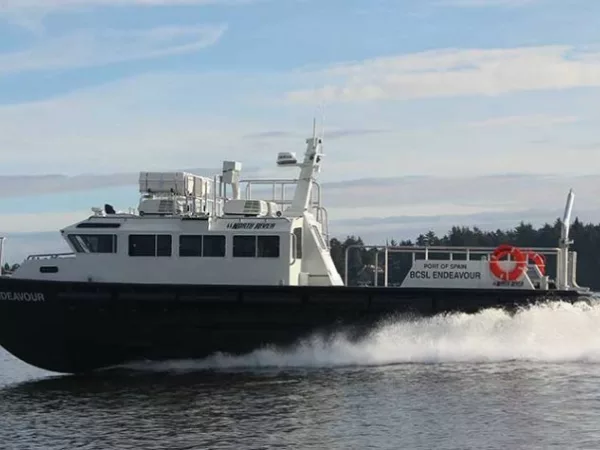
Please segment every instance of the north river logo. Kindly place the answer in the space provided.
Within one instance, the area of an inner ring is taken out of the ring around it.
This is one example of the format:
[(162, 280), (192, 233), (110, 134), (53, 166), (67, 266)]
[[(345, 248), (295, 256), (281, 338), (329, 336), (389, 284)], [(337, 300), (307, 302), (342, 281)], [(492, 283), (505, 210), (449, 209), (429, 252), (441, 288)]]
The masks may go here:
[(0, 301), (8, 301), (31, 302), (41, 302), (45, 301), (44, 293), (34, 292), (0, 292)]
[(275, 223), (228, 223), (225, 228), (232, 229), (274, 229), (275, 227)]

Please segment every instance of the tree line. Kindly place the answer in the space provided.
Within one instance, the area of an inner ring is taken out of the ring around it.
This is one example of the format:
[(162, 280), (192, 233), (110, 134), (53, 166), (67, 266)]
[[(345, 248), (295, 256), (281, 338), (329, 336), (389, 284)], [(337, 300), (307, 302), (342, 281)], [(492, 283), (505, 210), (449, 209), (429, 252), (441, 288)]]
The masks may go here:
[[(388, 241), (389, 246), (431, 246), (430, 258), (444, 259), (448, 255), (435, 254), (435, 246), (454, 246), (495, 247), (501, 244), (509, 244), (524, 248), (539, 247), (557, 247), (563, 222), (558, 218), (553, 224), (546, 224), (538, 228), (529, 223), (522, 222), (513, 229), (507, 230), (484, 231), (476, 227), (452, 227), (444, 236), (438, 236), (432, 231), (419, 235), (416, 240)], [(571, 250), (577, 251), (577, 284), (596, 290), (600, 290), (600, 224), (582, 223), (577, 217), (570, 227)], [(383, 285), (384, 254), (380, 251), (376, 267), (375, 262), (376, 250), (352, 248), (348, 254), (348, 285), (372, 284), (377, 271), (379, 284)], [(407, 253), (390, 253), (388, 259), (388, 281), (390, 285), (401, 283), (412, 265), (412, 255)], [(331, 239), (331, 255), (339, 272), (343, 277), (345, 273), (345, 256), (347, 247), (364, 244), (359, 236), (347, 236), (345, 240)], [(556, 257), (547, 257), (546, 273), (553, 279), (556, 275)], [(461, 259), (459, 255), (453, 259)]]

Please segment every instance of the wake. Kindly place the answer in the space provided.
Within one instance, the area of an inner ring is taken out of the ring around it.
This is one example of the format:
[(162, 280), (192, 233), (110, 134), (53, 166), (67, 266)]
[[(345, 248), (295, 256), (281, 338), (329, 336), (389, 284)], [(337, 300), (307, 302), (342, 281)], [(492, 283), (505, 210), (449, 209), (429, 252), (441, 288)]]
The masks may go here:
[(498, 362), (505, 361), (564, 362), (600, 363), (600, 305), (590, 305), (582, 302), (574, 304), (555, 302), (523, 309), (512, 315), (500, 309), (488, 309), (476, 314), (457, 313), (388, 324), (373, 331), (370, 336), (358, 343), (351, 343), (342, 335), (326, 340), (316, 337), (303, 341), (293, 349), (285, 351), (264, 348), (242, 356), (219, 354), (203, 360), (160, 362), (141, 366), (137, 364), (128, 367), (147, 370), (180, 370), (278, 368), (312, 368), (319, 367), (383, 365), (406, 363)]

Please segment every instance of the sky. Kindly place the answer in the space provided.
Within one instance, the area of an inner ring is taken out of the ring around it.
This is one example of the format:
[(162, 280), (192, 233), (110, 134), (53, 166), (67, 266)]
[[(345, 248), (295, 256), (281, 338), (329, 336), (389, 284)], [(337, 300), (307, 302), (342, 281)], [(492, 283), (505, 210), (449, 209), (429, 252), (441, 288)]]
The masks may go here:
[(220, 170), (222, 160), (240, 160), (247, 176), (294, 176), (276, 172), (275, 158), (278, 151), (302, 152), (315, 116), (324, 132), (325, 159), (321, 176), (332, 235), (358, 234), (374, 240), (409, 238), (432, 229), (442, 233), (454, 224), (509, 228), (524, 220), (542, 224), (560, 215), (569, 188), (575, 189), (575, 214), (585, 221), (600, 221), (600, 136), (600, 32), (595, 19), (600, 13), (600, 2), (577, 0), (0, 0), (0, 235), (7, 235), (7, 258), (20, 259), (27, 253), (62, 250), (58, 229), (88, 216), (92, 207), (109, 202), (121, 209), (138, 206), (137, 175), (144, 170), (193, 170), (210, 175)]

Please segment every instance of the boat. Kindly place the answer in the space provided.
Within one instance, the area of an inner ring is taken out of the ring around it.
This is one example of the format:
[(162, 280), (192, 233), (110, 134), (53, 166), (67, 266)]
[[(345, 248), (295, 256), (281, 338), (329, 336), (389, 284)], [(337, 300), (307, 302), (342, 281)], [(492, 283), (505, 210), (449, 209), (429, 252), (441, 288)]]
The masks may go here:
[[(360, 339), (388, 319), (457, 311), (472, 313), (485, 308), (504, 308), (510, 311), (538, 302), (557, 300), (571, 302), (588, 299), (591, 292), (576, 282), (576, 252), (570, 250), (569, 226), (574, 194), (568, 193), (560, 240), (556, 248), (523, 248), (505, 245), (494, 248), (371, 245), (346, 247), (344, 270), (338, 270), (331, 254), (327, 209), (322, 204), (321, 186), (317, 180), (324, 160), (323, 137), (313, 130), (302, 159), (293, 152), (280, 152), (275, 163), (283, 170), (295, 169), (297, 177), (276, 179), (242, 179), (239, 161), (223, 161), (222, 172), (210, 177), (184, 172), (139, 172), (139, 205), (128, 211), (116, 211), (111, 204), (93, 208), (90, 216), (59, 231), (71, 251), (67, 253), (29, 255), (11, 275), (0, 277), (0, 345), (23, 362), (49, 371), (68, 374), (86, 373), (131, 362), (200, 359), (219, 353), (239, 355), (264, 347), (287, 348), (315, 334), (346, 333), (349, 339)], [(348, 280), (350, 254), (356, 250), (375, 252), (374, 281), (358, 285)], [(389, 283), (389, 261), (396, 252), (411, 258), (411, 265), (401, 283)], [(549, 276), (550, 261), (555, 261), (555, 277)]]

